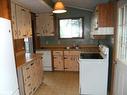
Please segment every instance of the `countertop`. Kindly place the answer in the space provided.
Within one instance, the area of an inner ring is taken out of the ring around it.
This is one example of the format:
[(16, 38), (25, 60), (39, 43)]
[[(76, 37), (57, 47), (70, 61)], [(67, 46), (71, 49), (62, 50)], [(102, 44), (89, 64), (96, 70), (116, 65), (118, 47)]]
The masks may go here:
[[(44, 45), (46, 46), (41, 46), (41, 48), (39, 49), (37, 49), (37, 51), (46, 50), (56, 51), (54, 50), (58, 51), (61, 50), (66, 51), (64, 50), (73, 51), (74, 50), (75, 51), (79, 51), (91, 53), (92, 51), (92, 53), (96, 52), (94, 53), (99, 52), (99, 50), (98, 46), (94, 45), (84, 45), (78, 46), (78, 50), (76, 47), (69, 46), (59, 45)], [(69, 49), (66, 48), (69, 47)]]
[(30, 62), (35, 59), (39, 57), (42, 57), (41, 54), (31, 54), (31, 56), (26, 58), (25, 55), (24, 51), (22, 51), (16, 54), (16, 67), (18, 67), (26, 63)]

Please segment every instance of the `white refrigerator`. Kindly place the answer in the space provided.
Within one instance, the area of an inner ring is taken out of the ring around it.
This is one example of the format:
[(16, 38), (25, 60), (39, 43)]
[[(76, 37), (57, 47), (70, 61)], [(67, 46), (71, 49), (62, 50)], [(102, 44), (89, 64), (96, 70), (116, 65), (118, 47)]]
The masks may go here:
[(12, 34), (11, 27), (11, 21), (3, 18), (0, 18), (0, 95), (19, 95), (18, 83), (17, 78), (15, 63), (14, 53), (13, 46)]

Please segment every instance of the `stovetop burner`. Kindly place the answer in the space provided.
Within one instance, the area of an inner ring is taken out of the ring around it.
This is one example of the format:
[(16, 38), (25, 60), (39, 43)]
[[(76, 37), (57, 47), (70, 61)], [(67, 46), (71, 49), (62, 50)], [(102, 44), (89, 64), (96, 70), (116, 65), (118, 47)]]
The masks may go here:
[(80, 55), (80, 59), (103, 59), (103, 57), (98, 53), (81, 53)]

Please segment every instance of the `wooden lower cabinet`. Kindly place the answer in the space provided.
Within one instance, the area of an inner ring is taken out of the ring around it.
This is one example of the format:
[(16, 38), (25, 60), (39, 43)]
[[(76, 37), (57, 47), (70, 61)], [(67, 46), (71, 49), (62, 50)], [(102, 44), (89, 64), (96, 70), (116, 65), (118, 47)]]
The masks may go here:
[(53, 55), (54, 69), (56, 71), (63, 71), (64, 70), (63, 57), (63, 51), (53, 51)]
[(64, 51), (64, 61), (65, 67), (65, 71), (79, 71), (79, 65), (78, 61), (79, 59), (80, 51)]
[(79, 59), (80, 51), (73, 51), (75, 50), (71, 51), (70, 50), (68, 51), (64, 51), (60, 50), (62, 51), (53, 51), (53, 61), (54, 65), (52, 66), (54, 66), (54, 70), (57, 71), (79, 71), (79, 65), (78, 61)]
[(26, 63), (23, 65), (19, 67), (18, 68), (18, 74), (19, 86), (20, 94), (23, 95), (33, 95), (38, 88), (41, 84), (43, 79), (43, 74), (42, 65), (42, 61), (41, 57), (37, 57), (39, 58), (36, 58), (32, 60), (31, 61)]

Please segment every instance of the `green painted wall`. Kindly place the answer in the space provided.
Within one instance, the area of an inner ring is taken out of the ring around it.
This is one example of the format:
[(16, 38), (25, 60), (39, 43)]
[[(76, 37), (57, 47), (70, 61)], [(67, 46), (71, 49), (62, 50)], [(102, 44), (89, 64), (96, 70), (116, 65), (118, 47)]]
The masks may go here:
[(48, 37), (41, 37), (41, 44), (44, 45), (46, 44), (51, 45), (58, 45), (56, 44), (68, 45), (79, 44), (77, 45), (84, 44), (97, 44), (97, 40), (94, 40), (90, 38), (90, 34), (91, 28), (90, 29), (91, 23), (91, 18), (92, 12), (84, 10), (72, 8), (67, 8), (67, 13), (56, 15), (56, 19), (55, 24), (58, 24), (56, 23), (58, 18), (66, 18), (79, 17), (83, 17), (84, 19), (84, 39), (59, 39), (58, 36), (58, 32), (56, 29), (55, 33), (56, 31), (56, 36)]

